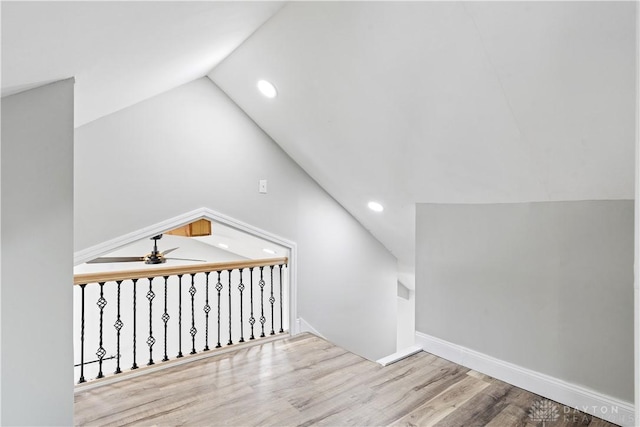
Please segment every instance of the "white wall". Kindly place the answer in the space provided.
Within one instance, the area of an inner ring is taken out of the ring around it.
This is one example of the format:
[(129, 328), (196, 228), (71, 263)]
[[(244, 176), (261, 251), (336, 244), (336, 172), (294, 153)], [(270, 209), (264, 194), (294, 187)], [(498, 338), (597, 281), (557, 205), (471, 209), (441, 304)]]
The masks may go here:
[(589, 389), (624, 402), (634, 402), (633, 378), (633, 285), (634, 201), (590, 201), (487, 205), (446, 205), (418, 204), (417, 215), (416, 328), (420, 332), (557, 379)]
[(2, 425), (71, 425), (73, 421), (72, 270), (73, 260), (73, 80), (69, 79), (8, 97), (2, 98), (2, 164), (1, 168), (2, 230), (2, 379)]
[[(396, 343), (396, 259), (302, 170), (227, 97), (206, 77), (76, 129), (75, 168), (75, 250), (80, 250), (197, 208), (207, 207), (293, 241), (298, 244), (298, 314), (325, 336), (348, 349), (374, 360), (395, 352)], [(268, 179), (269, 194), (258, 193), (258, 179)]]

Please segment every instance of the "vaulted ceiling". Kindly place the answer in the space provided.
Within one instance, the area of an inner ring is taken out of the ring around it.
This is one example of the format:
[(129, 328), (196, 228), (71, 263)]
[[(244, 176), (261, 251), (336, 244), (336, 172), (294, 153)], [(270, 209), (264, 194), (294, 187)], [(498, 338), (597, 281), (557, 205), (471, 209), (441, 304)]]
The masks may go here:
[[(2, 85), (3, 95), (37, 83), (76, 76), (76, 122), (79, 126), (206, 74), (305, 170), (398, 257), (403, 271), (410, 272), (414, 261), (415, 202), (492, 203), (596, 199), (631, 199), (634, 195), (635, 70), (636, 3), (630, 2), (228, 2), (76, 2), (2, 3)], [(278, 98), (266, 99), (255, 90), (258, 79), (269, 79), (278, 89)], [(370, 212), (365, 205), (374, 199), (386, 206), (383, 213)]]

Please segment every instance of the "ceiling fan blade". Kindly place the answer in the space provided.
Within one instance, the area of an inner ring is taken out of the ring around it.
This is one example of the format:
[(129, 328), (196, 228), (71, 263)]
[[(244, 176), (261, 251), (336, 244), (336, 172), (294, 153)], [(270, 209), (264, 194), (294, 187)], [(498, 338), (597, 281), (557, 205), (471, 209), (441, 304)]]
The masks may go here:
[(101, 257), (86, 262), (88, 263), (86, 264), (105, 263), (129, 262), (135, 262), (144, 261), (146, 257)]
[(203, 262), (207, 262), (206, 260), (196, 259), (178, 258), (165, 257), (165, 259), (170, 260), (175, 260), (190, 261)]
[(162, 254), (159, 255), (163, 256), (167, 255), (167, 254), (176, 250), (180, 248), (178, 247), (174, 247), (176, 248), (173, 248), (166, 250), (160, 253)]

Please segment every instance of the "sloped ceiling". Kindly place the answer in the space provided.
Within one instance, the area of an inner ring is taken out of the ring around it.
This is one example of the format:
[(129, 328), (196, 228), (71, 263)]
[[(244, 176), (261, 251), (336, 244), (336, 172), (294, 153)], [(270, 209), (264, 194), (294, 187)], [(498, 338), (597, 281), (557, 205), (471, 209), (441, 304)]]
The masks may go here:
[(265, 21), (282, 7), (283, 2), (172, 2), (134, 1), (10, 2), (3, 1), (2, 7), (2, 96), (21, 90), (64, 78), (75, 77), (75, 125), (79, 126), (204, 76), (248, 37)]
[[(299, 163), (313, 177), (371, 231), (411, 270), (414, 256), (414, 207), (416, 202), (477, 203), (634, 198), (635, 7), (633, 3), (585, 2), (470, 2), (321, 2), (288, 4), (208, 75)], [(254, 89), (257, 79), (269, 79), (280, 93), (276, 99), (265, 99)], [(386, 208), (380, 215), (368, 210), (365, 204), (372, 199), (380, 201)]]
[[(474, 203), (634, 198), (635, 63), (635, 2), (294, 2), (284, 5), (280, 2), (2, 2), (2, 95), (36, 84), (76, 76), (76, 126), (81, 125), (207, 74), (266, 132), (323, 187), (398, 257), (405, 284), (411, 285), (415, 232), (414, 205), (423, 202)], [(257, 79), (268, 79), (278, 87), (278, 98), (263, 98), (255, 89)], [(386, 211), (377, 214), (366, 209), (367, 201), (381, 201)]]

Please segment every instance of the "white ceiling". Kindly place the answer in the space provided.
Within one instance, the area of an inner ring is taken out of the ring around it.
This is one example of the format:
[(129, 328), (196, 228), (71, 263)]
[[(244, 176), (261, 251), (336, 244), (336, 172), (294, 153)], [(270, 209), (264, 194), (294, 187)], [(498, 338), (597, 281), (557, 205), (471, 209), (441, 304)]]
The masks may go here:
[(237, 47), (265, 21), (282, 7), (283, 2), (166, 2), (140, 1), (7, 2), (2, 1), (2, 96), (27, 88), (69, 77), (75, 77), (75, 122), (77, 127), (203, 76)]
[[(634, 198), (635, 73), (635, 2), (292, 2), (283, 7), (283, 2), (2, 2), (2, 95), (39, 83), (76, 76), (76, 122), (78, 126), (207, 74), (244, 110), (263, 129), (324, 188), (398, 257), (402, 268), (409, 276), (414, 262), (415, 202), (473, 203)], [(279, 97), (267, 101), (254, 88), (259, 78), (271, 80), (278, 88)], [(383, 203), (385, 211), (377, 215), (365, 207), (370, 198)], [(411, 287), (410, 276), (402, 280)]]

